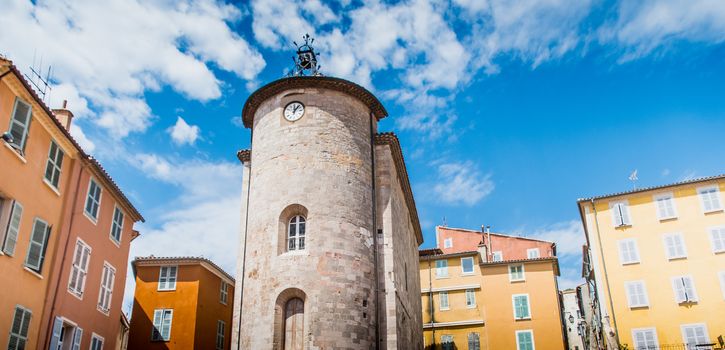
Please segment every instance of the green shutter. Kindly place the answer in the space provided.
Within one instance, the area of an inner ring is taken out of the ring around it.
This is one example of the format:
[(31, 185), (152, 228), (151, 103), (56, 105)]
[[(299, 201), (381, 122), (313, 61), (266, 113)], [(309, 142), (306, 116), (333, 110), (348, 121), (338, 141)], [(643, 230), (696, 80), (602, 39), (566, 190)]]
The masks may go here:
[(13, 201), (11, 207), (11, 212), (9, 216), (8, 225), (7, 225), (5, 238), (3, 244), (3, 249), (2, 249), (4, 253), (11, 256), (14, 255), (15, 248), (19, 231), (20, 225), (23, 209), (22, 205), (16, 201)]

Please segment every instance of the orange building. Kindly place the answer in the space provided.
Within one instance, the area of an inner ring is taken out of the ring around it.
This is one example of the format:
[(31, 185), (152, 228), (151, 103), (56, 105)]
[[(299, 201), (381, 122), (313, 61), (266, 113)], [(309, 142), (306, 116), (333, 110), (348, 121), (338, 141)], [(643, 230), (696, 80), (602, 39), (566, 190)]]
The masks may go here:
[(232, 305), (234, 290), (234, 279), (217, 265), (205, 258), (185, 257), (158, 258), (151, 257), (137, 257), (132, 263), (136, 284), (128, 345), (128, 349), (210, 349), (225, 350), (230, 348)]
[(425, 345), (437, 349), (481, 349), (556, 350), (564, 348), (564, 339), (556, 278), (559, 274), (555, 243), (494, 233), (442, 227), (436, 227), (436, 249), (420, 250), (420, 269)]
[[(122, 296), (130, 242), (136, 234), (132, 224), (143, 219), (98, 162), (84, 152), (68, 132), (74, 115), (65, 109), (51, 111), (32, 89), (11, 61), (0, 58), (0, 126), (7, 125), (0, 147), (0, 244), (0, 269), (3, 273), (0, 279), (4, 291), (0, 295), (0, 344), (8, 344), (9, 349), (43, 349), (56, 344), (76, 344), (81, 347), (96, 349), (113, 345), (119, 329)], [(71, 286), (81, 294), (71, 295)], [(75, 277), (70, 279), (70, 270)], [(80, 242), (83, 249), (77, 249)]]

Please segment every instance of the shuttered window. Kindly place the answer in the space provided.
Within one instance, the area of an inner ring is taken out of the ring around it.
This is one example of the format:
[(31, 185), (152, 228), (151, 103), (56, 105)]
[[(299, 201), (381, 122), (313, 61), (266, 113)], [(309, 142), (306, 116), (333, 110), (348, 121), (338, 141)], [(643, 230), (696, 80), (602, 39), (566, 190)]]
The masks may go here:
[(702, 187), (697, 189), (700, 199), (703, 210), (706, 213), (721, 210), (723, 209), (721, 200), (719, 190), (717, 186), (709, 186), (707, 187)]
[(672, 278), (672, 283), (675, 296), (675, 301), (678, 303), (683, 303), (696, 302), (698, 298), (697, 294), (692, 277), (688, 276), (677, 276)]
[(725, 226), (721, 227), (716, 227), (710, 228), (710, 237), (712, 245), (712, 249), (714, 253), (718, 253), (725, 252)]
[(2, 251), (6, 254), (12, 256), (14, 255), (16, 245), (21, 221), (23, 210), (22, 205), (16, 201), (5, 200), (4, 203), (9, 203), (9, 210), (7, 223), (4, 228), (4, 234), (2, 242)]
[(517, 350), (534, 350), (534, 344), (533, 331), (529, 330), (523, 330), (521, 331), (516, 331)]
[(511, 282), (523, 281), (525, 278), (524, 265), (522, 264), (518, 264), (520, 265), (509, 265), (509, 278)]
[(31, 113), (32, 109), (30, 105), (18, 98), (16, 98), (12, 117), (9, 128), (9, 131), (13, 139), (12, 145), (22, 153), (24, 151), (31, 121)]
[(618, 240), (620, 262), (624, 265), (629, 264), (639, 263), (640, 261), (636, 240), (631, 239)]
[(468, 308), (472, 308), (476, 306), (475, 290), (473, 289), (466, 289), (465, 293), (466, 301), (466, 305)]
[[(704, 347), (697, 347), (697, 345), (704, 345), (709, 343), (713, 343), (709, 338), (707, 330), (705, 324), (689, 324), (687, 325), (681, 325), (681, 329), (684, 343), (687, 345), (687, 349), (690, 350), (702, 349)], [(710, 348), (710, 346), (706, 346), (705, 348)]]
[(511, 296), (513, 300), (514, 316), (515, 319), (527, 319), (531, 318), (529, 300), (528, 294), (519, 294)]
[(221, 303), (226, 305), (228, 300), (228, 294), (229, 284), (224, 281), (221, 281), (220, 292), (220, 301)]
[(448, 277), (448, 267), (447, 260), (437, 260), (436, 263), (436, 276), (437, 278), (441, 278)]
[(115, 268), (106, 262), (104, 265), (102, 274), (101, 283), (99, 294), (98, 307), (99, 310), (106, 314), (110, 311), (113, 289), (115, 281), (115, 275), (116, 271)]
[(83, 295), (88, 269), (90, 258), (91, 248), (82, 241), (79, 238), (76, 243), (70, 275), (68, 288), (70, 292), (80, 297)]
[(469, 333), (468, 336), (468, 349), (471, 350), (480, 350), (480, 337), (478, 333)]
[(673, 259), (686, 258), (687, 255), (683, 236), (679, 233), (673, 233), (671, 234), (667, 234), (663, 236), (665, 248), (665, 252), (668, 259)]
[(441, 336), (442, 350), (454, 350), (455, 348), (454, 340), (452, 335), (443, 335)]
[(629, 211), (627, 201), (622, 201), (620, 202), (614, 202), (610, 203), (610, 208), (612, 215), (613, 223), (615, 227), (626, 226), (631, 225), (632, 223)]
[(632, 335), (634, 343), (634, 350), (654, 350), (659, 349), (659, 346), (656, 334), (655, 328), (644, 328), (640, 329), (632, 329)]
[(154, 312), (154, 316), (152, 334), (152, 340), (157, 341), (166, 341), (170, 340), (172, 321), (173, 314), (173, 310), (169, 309), (155, 309)]
[(38, 218), (35, 218), (33, 228), (31, 235), (30, 243), (25, 262), (25, 266), (39, 273), (41, 272), (46, 251), (48, 239), (50, 234), (51, 228), (46, 222)]
[(447, 310), (449, 309), (449, 305), (448, 292), (446, 291), (442, 291), (440, 292), (439, 293), (439, 302), (440, 310)]
[(29, 326), (32, 314), (31, 311), (20, 306), (16, 306), (9, 337), (8, 350), (22, 350), (26, 348)]
[(176, 281), (177, 277), (177, 266), (162, 266), (160, 269), (160, 273), (158, 287), (158, 291), (171, 290), (175, 290)]
[(58, 189), (60, 178), (64, 153), (57, 144), (53, 141), (51, 141), (50, 146), (48, 158), (44, 177), (47, 182), (55, 188)]
[(100, 186), (98, 184), (94, 179), (90, 179), (88, 192), (84, 210), (85, 214), (95, 222), (97, 220), (99, 211), (102, 191)]
[(625, 287), (627, 296), (628, 304), (629, 308), (644, 307), (648, 306), (648, 298), (646, 288), (644, 281), (631, 281), (629, 282), (625, 282)]
[(101, 337), (95, 334), (92, 335), (90, 350), (102, 350), (103, 348), (104, 338)]
[(120, 208), (116, 207), (114, 209), (113, 219), (111, 227), (111, 236), (112, 240), (120, 244), (123, 227), (124, 219), (124, 215)]
[(217, 324), (216, 343), (216, 350), (222, 350), (224, 349), (225, 337), (225, 322), (221, 320), (218, 320)]
[(675, 218), (677, 215), (674, 202), (674, 196), (670, 193), (653, 196), (655, 202), (657, 211), (657, 215), (659, 220), (663, 220)]

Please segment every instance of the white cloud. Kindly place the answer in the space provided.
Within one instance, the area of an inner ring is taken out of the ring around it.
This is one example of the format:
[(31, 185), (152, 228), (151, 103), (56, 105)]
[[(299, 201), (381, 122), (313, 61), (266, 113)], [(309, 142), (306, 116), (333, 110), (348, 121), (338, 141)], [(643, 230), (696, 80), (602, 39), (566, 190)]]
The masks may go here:
[(560, 266), (559, 289), (573, 288), (585, 281), (581, 278), (582, 248), (586, 241), (581, 221), (575, 220), (570, 221), (560, 222), (536, 230), (527, 236), (532, 238), (555, 242)]
[(80, 127), (76, 123), (71, 123), (70, 133), (86, 153), (92, 153), (95, 149), (95, 144), (88, 138)]
[(193, 145), (199, 136), (200, 128), (195, 125), (191, 125), (187, 124), (185, 120), (181, 117), (177, 117), (176, 124), (166, 130), (169, 132), (174, 143), (178, 145), (188, 144)]
[(442, 202), (453, 205), (464, 205), (471, 206), (477, 203), (493, 191), (495, 186), (492, 180), (490, 174), (486, 175), (481, 174), (480, 172), (471, 161), (461, 162), (445, 163), (438, 165), (438, 173), (437, 184), (433, 187), (433, 191)]

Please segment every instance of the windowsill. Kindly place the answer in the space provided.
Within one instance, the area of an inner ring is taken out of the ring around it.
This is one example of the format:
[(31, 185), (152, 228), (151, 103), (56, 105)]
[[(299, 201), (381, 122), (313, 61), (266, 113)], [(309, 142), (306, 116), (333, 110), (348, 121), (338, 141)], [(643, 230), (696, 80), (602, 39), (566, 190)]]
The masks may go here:
[(279, 255), (282, 256), (309, 256), (309, 252), (305, 249), (300, 250), (288, 251), (287, 251)]
[(619, 225), (615, 226), (615, 229), (624, 229), (631, 228), (632, 226), (632, 224), (621, 224), (623, 225)]
[(158, 292), (171, 292), (176, 291), (175, 287), (174, 289), (157, 289)]
[(515, 321), (530, 321), (531, 319), (531, 317), (526, 317), (522, 318), (515, 318)]
[(704, 211), (704, 215), (716, 214), (717, 213), (721, 213), (725, 210), (722, 208), (718, 208), (720, 209), (715, 209), (707, 211)]
[(460, 275), (465, 276), (474, 276), (475, 274), (475, 272), (466, 272), (468, 273), (463, 273)]
[(45, 278), (42, 275), (35, 271), (31, 269), (26, 266), (23, 266), (23, 269), (28, 272), (35, 276), (36, 277), (42, 280)]
[(84, 216), (95, 225), (97, 225), (97, 218), (95, 219), (90, 216), (85, 210), (84, 208)]
[(622, 263), (623, 266), (632, 265), (640, 264), (640, 261), (635, 261), (633, 262), (626, 262)]
[(720, 254), (725, 253), (725, 250), (721, 250), (719, 251), (715, 251), (712, 253), (716, 254)]
[(515, 283), (524, 282), (527, 280), (523, 279), (516, 279), (514, 280), (510, 280), (511, 283)]
[(678, 260), (683, 260), (687, 259), (687, 256), (680, 256), (676, 257), (669, 257), (668, 259), (669, 261)]
[(111, 241), (116, 247), (120, 248), (120, 241), (116, 241), (112, 236), (109, 236), (109, 237)]
[(476, 305), (471, 305), (466, 307), (469, 309), (475, 309), (476, 307)]
[(698, 302), (698, 300), (690, 300), (686, 301), (681, 301), (676, 303), (680, 306), (685, 306), (695, 304), (699, 303)]
[(449, 276), (437, 276), (434, 278), (439, 279), (447, 279), (451, 277)]
[(82, 295), (79, 295), (73, 291), (69, 289), (68, 290), (69, 294), (73, 295), (76, 298), (81, 301), (83, 301), (83, 293), (80, 294)]
[(450, 311), (450, 308), (444, 308), (446, 309), (441, 308), (441, 309), (438, 310), (441, 311)]
[(43, 178), (43, 182), (46, 186), (47, 187), (54, 193), (58, 196), (62, 196), (61, 195), (58, 189), (54, 187), (53, 186), (53, 185), (48, 182), (47, 179)]
[(99, 307), (97, 307), (97, 310), (104, 315), (108, 317), (110, 314), (110, 310), (104, 310)]
[(673, 217), (669, 217), (659, 218), (659, 221), (662, 222), (673, 221), (677, 219), (679, 217), (675, 216), (671, 216)]
[(14, 148), (8, 143), (7, 142), (3, 142), (6, 148), (8, 148), (22, 163), (26, 164), (27, 162), (27, 161), (23, 155), (22, 155)]
[(639, 305), (635, 306), (630, 306), (628, 307), (632, 310), (641, 309), (648, 309), (649, 307), (649, 305)]

